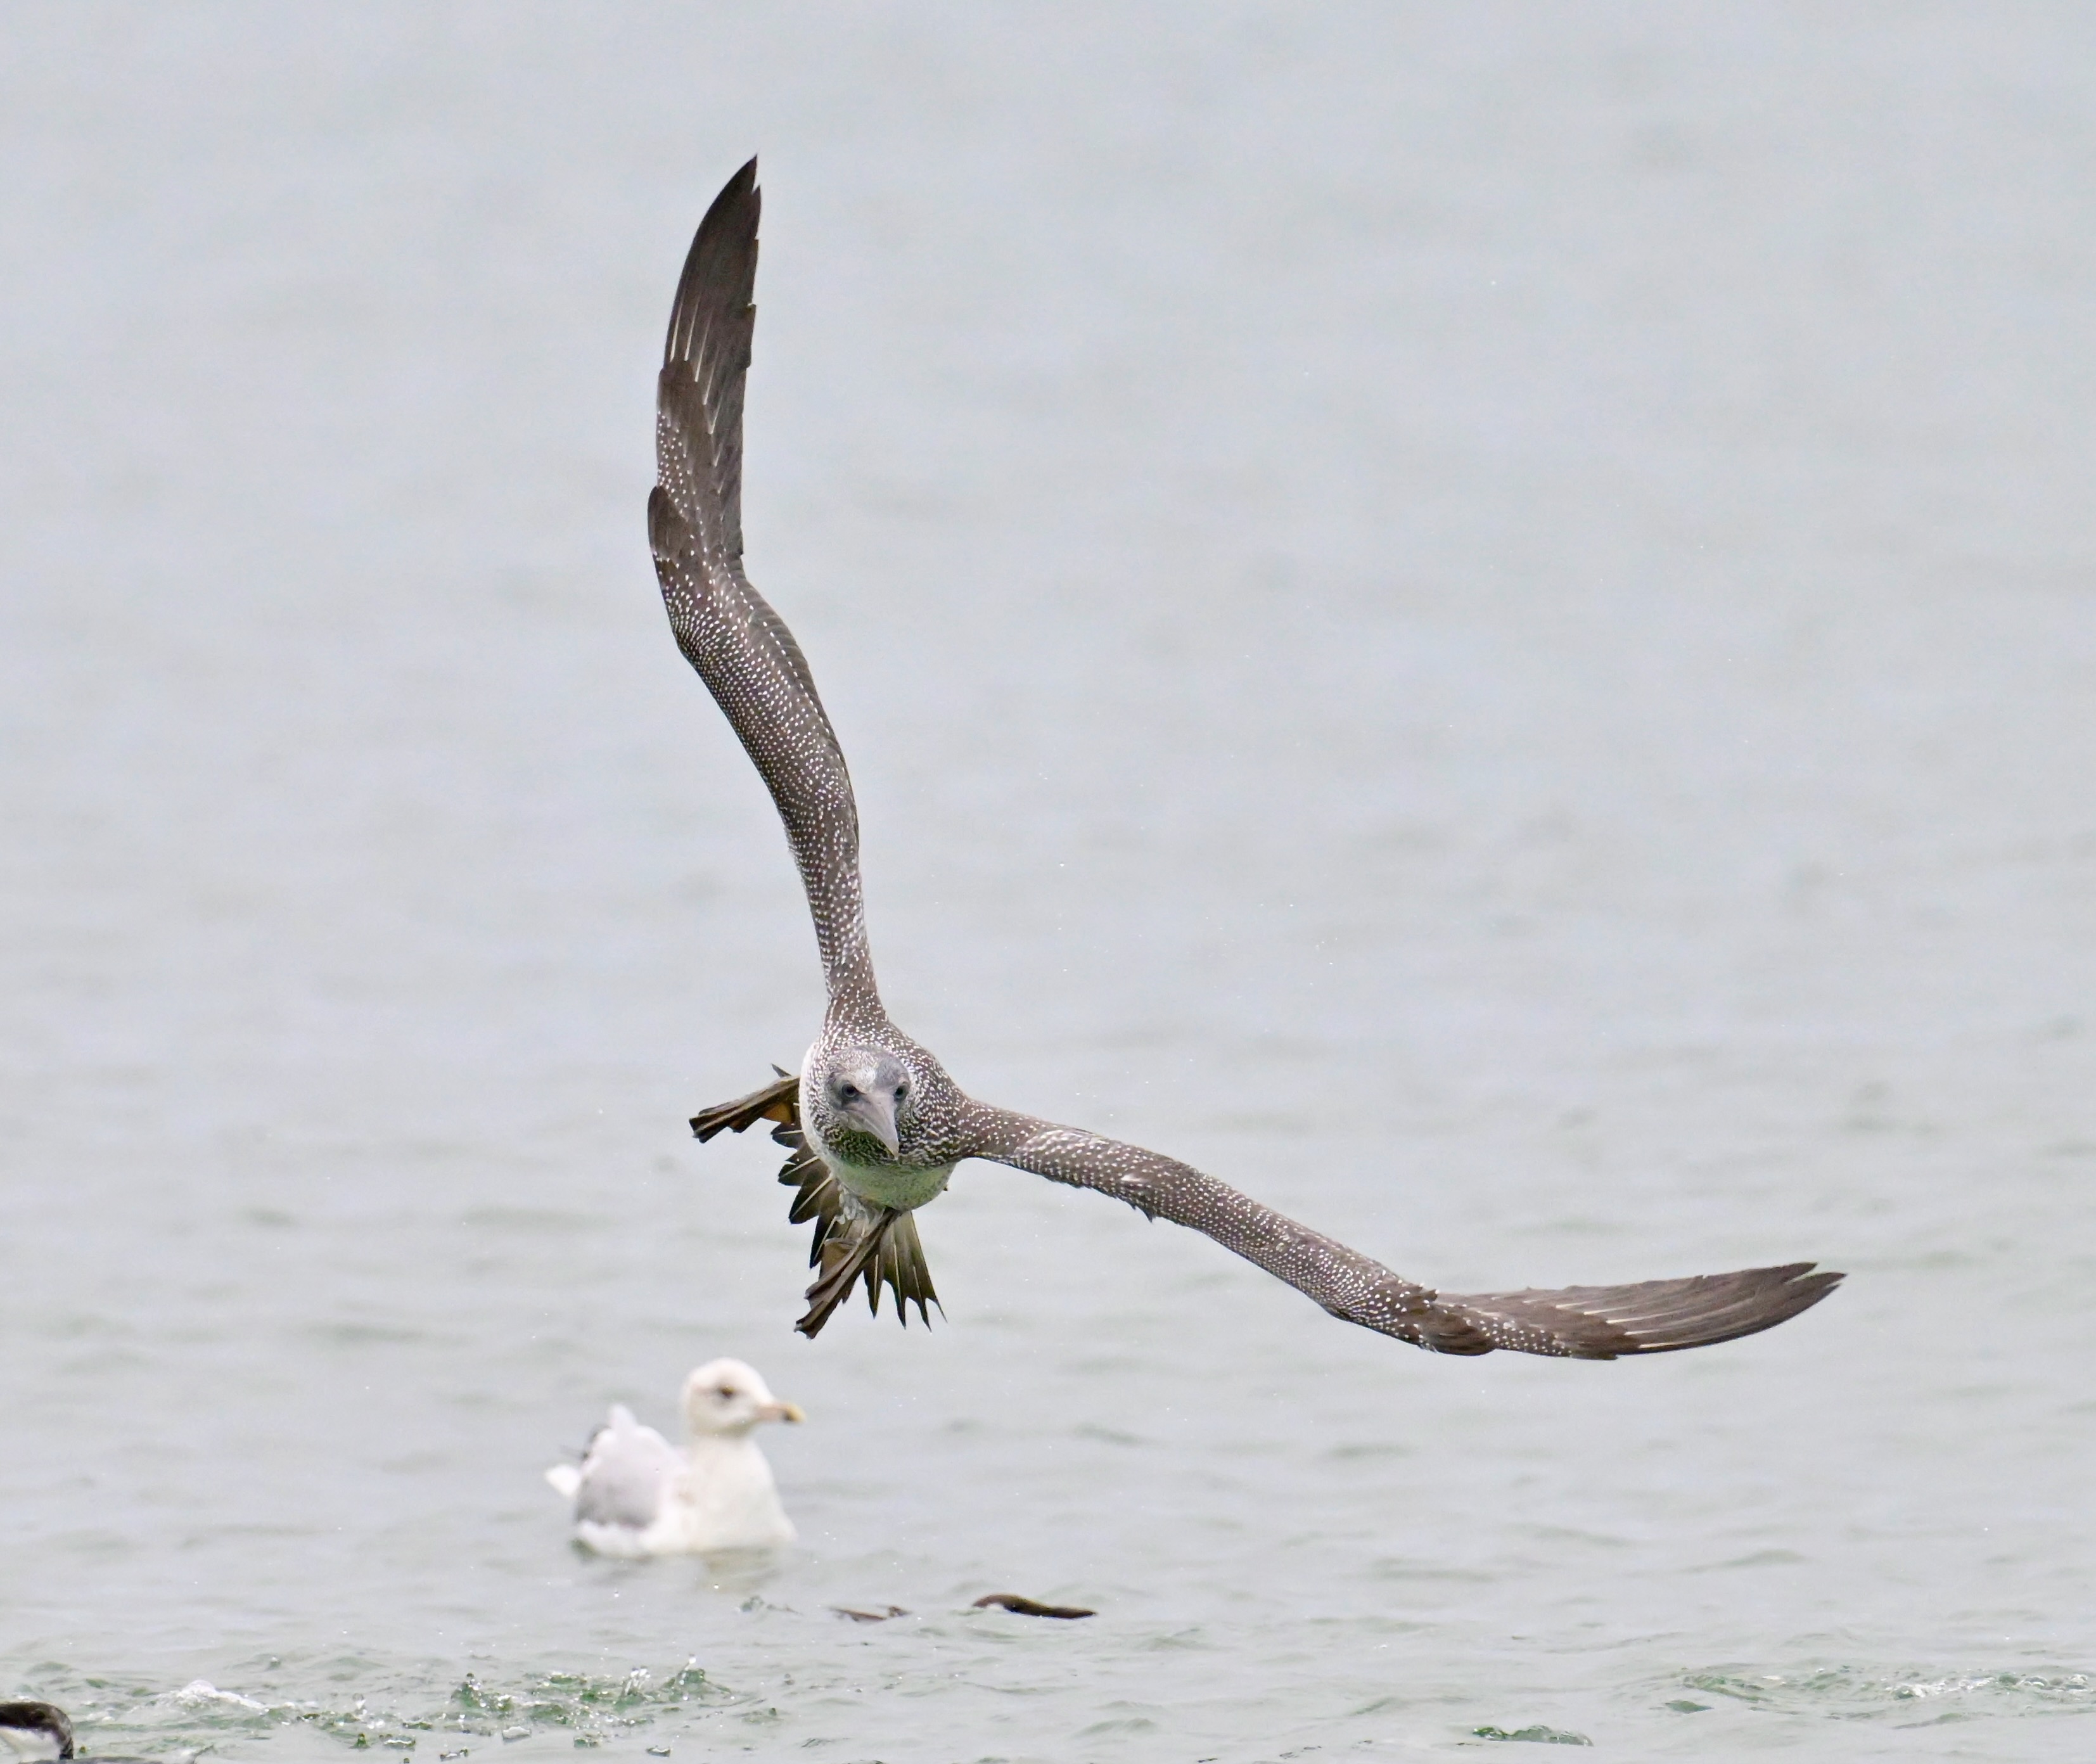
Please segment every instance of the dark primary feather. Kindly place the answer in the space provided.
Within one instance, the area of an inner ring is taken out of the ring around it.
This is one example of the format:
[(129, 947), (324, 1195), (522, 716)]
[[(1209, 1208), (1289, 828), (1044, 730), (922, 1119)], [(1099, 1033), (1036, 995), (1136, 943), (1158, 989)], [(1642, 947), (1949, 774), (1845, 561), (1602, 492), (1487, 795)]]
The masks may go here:
[(760, 198), (753, 159), (724, 188), (700, 225), (678, 285), (659, 380), (657, 431), (658, 482), (648, 504), (650, 541), (666, 612), (680, 648), (712, 692), (774, 797), (806, 891), (833, 1006), (850, 1015), (878, 1010), (862, 907), (857, 813), (847, 767), (805, 659), (784, 622), (749, 583), (743, 570), (740, 500), (745, 389), (751, 350)]
[(1594, 1360), (1659, 1353), (1713, 1344), (1765, 1330), (1812, 1307), (1841, 1282), (1843, 1275), (1801, 1262), (1728, 1273), (1603, 1287), (1578, 1287), (1471, 1296), (1443, 1294), (1435, 1298), (1436, 1310), (1474, 1330), (1478, 1346), (1457, 1346), (1455, 1336), (1438, 1345), (1442, 1351), (1483, 1352), (1497, 1347)]

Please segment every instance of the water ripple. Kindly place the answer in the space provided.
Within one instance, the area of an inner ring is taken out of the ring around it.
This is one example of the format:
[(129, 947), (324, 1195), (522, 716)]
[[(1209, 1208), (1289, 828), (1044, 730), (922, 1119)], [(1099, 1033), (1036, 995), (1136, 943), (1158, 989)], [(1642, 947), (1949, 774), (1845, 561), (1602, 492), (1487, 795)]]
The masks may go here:
[(1888, 1672), (1842, 1665), (1771, 1674), (1727, 1668), (1687, 1674), (1680, 1682), (1688, 1688), (1773, 1712), (1810, 1714), (1844, 1720), (1888, 1720), (1907, 1726), (1986, 1715), (2062, 1714), (2096, 1710), (2096, 1679), (2086, 1672), (2066, 1670), (2037, 1671), (1918, 1669)]

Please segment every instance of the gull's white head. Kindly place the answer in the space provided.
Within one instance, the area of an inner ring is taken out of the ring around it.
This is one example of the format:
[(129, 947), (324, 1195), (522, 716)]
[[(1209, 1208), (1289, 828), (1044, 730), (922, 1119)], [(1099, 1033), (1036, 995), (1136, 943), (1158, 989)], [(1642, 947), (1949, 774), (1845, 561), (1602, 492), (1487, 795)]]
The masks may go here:
[(11, 1701), (0, 1704), (0, 1743), (7, 1748), (4, 1756), (10, 1759), (46, 1761), (71, 1759), (74, 1754), (74, 1737), (70, 1722), (62, 1709), (41, 1701)]
[(701, 1366), (689, 1374), (684, 1385), (683, 1402), (688, 1427), (692, 1434), (743, 1434), (765, 1421), (802, 1421), (804, 1416), (796, 1405), (775, 1400), (762, 1377), (747, 1364), (724, 1357)]

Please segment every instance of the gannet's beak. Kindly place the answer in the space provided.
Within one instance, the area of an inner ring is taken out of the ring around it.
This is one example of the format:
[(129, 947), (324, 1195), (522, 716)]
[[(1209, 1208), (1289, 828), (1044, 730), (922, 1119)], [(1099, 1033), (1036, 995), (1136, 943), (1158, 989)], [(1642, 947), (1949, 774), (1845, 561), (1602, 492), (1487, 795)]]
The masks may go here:
[(804, 1413), (797, 1405), (792, 1403), (775, 1401), (762, 1406), (758, 1412), (760, 1420), (789, 1422), (797, 1424), (803, 1422), (806, 1419)]
[(899, 1152), (899, 1140), (893, 1097), (877, 1094), (863, 1095), (854, 1100), (843, 1111), (854, 1123), (872, 1134), (882, 1144), (892, 1158)]

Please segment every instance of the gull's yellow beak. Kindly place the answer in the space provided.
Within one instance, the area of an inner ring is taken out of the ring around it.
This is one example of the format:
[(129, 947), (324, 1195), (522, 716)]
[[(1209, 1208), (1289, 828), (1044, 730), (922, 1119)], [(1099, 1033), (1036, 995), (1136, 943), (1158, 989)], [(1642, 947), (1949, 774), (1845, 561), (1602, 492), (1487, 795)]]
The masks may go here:
[(774, 1402), (762, 1406), (759, 1411), (760, 1419), (799, 1424), (806, 1420), (805, 1413), (797, 1405), (789, 1402)]

